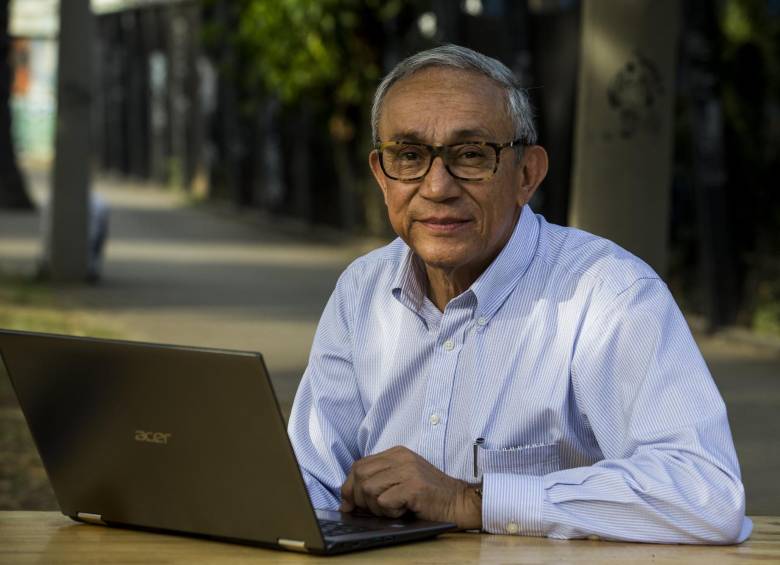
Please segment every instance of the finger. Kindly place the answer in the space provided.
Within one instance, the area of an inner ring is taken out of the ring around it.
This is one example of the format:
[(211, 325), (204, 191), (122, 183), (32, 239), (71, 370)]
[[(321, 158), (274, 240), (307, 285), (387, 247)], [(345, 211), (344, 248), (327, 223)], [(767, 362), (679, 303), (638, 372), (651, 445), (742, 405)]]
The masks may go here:
[(359, 508), (366, 509), (375, 515), (379, 516), (383, 515), (379, 506), (376, 502), (376, 496), (372, 490), (367, 490), (365, 484), (358, 479), (356, 479), (353, 491), (353, 501), (355, 506)]
[(394, 468), (374, 474), (368, 479), (364, 481), (357, 480), (355, 484), (355, 500), (361, 506), (369, 508), (374, 515), (386, 515), (383, 508), (377, 501), (378, 497), (383, 494), (386, 490), (396, 485), (402, 480), (403, 474), (400, 469)]
[(379, 507), (374, 500), (381, 492), (398, 481), (388, 481), (388, 477), (379, 477), (368, 493), (365, 489), (365, 485), (374, 478), (398, 467), (407, 461), (412, 452), (405, 448), (397, 446), (376, 454), (364, 457), (354, 462), (346, 479), (341, 488), (342, 505), (343, 511), (352, 511), (357, 507), (371, 510), (375, 514), (381, 511)]
[(382, 509), (385, 516), (396, 518), (400, 517), (409, 509), (408, 504), (409, 494), (407, 489), (404, 484), (399, 483), (389, 488), (377, 497), (377, 503)]
[(364, 481), (377, 474), (387, 470), (397, 465), (397, 462), (383, 454), (366, 457), (355, 462), (352, 467), (350, 473), (356, 481)]
[(400, 446), (396, 446), (381, 452), (363, 457), (354, 463), (352, 467), (352, 471), (357, 477), (365, 479), (377, 473), (393, 467), (397, 467), (402, 464), (407, 463), (419, 456), (407, 448)]
[(352, 500), (353, 505), (357, 508), (368, 509), (367, 501), (366, 503), (365, 499), (364, 494), (359, 482), (354, 485)]
[(386, 472), (393, 467), (393, 460), (382, 454), (378, 454), (364, 458), (357, 461), (353, 464), (348, 477), (342, 488), (342, 495), (344, 499), (350, 502), (357, 507), (371, 509), (371, 504), (368, 499), (372, 496), (365, 492), (365, 484), (376, 476)]
[(340, 510), (344, 512), (348, 512), (355, 508), (354, 497), (354, 476), (351, 470), (342, 486), (340, 490), (342, 500)]

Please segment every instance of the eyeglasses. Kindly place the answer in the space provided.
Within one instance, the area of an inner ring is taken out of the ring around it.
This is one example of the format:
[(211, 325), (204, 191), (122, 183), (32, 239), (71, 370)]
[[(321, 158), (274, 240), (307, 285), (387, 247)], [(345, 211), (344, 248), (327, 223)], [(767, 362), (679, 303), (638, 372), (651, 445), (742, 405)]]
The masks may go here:
[(441, 156), (446, 169), (455, 178), (466, 181), (484, 181), (490, 179), (498, 169), (501, 150), (508, 147), (522, 146), (521, 138), (507, 143), (477, 142), (467, 142), (448, 145), (431, 145), (401, 141), (378, 142), (375, 147), (379, 155), (380, 165), (385, 175), (393, 180), (408, 181), (419, 181), (427, 175), (436, 156)]

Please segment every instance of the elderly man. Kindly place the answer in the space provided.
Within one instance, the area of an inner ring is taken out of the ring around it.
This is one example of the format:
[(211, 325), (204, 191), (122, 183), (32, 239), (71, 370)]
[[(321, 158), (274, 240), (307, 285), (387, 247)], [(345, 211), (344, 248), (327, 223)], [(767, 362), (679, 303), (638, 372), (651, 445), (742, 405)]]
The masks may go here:
[(748, 537), (752, 524), (744, 517), (744, 492), (723, 402), (681, 314), (663, 281), (644, 263), (611, 242), (583, 232), (547, 223), (527, 205), (548, 170), (547, 155), (538, 144), (528, 98), (502, 63), (460, 46), (445, 46), (416, 54), (400, 63), (379, 85), (371, 114), (375, 145), (368, 162), (382, 192), (397, 240), (356, 260), (341, 276), (320, 320), (308, 366), (294, 402), (289, 431), (314, 506), (349, 511), (357, 508), (393, 518), (409, 511), (427, 519), (453, 521), (463, 528), (499, 533), (570, 538), (592, 536), (621, 540), (684, 543), (735, 543)]

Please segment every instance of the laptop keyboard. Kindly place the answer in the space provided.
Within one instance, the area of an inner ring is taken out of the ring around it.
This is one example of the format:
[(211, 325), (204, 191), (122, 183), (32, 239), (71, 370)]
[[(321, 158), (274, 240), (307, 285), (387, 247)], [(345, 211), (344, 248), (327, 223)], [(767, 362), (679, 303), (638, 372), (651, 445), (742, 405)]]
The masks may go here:
[(366, 532), (372, 529), (338, 521), (320, 519), (319, 522), (321, 530), (324, 536), (328, 537)]

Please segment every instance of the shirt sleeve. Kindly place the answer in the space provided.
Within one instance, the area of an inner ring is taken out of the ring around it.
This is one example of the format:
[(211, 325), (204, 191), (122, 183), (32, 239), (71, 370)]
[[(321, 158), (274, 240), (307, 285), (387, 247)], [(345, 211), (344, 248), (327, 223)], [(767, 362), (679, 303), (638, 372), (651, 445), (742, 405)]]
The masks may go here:
[(725, 544), (745, 541), (753, 526), (744, 514), (745, 499), (725, 406), (682, 315), (663, 281), (643, 278), (612, 300), (598, 315), (583, 324), (572, 359), (571, 376), (574, 395), (583, 424), (591, 429), (605, 458), (591, 466), (567, 469), (540, 476), (489, 474), (484, 475), (483, 526), (487, 531), (564, 538), (598, 537), (606, 539), (644, 542)]
[(337, 509), (340, 503), (340, 489), (354, 461), (361, 457), (357, 439), (359, 426), (365, 415), (356, 384), (352, 363), (351, 318), (348, 301), (350, 293), (350, 269), (342, 274), (324, 310), (316, 332), (307, 367), (295, 397), (288, 426), (288, 432), (314, 508)]

